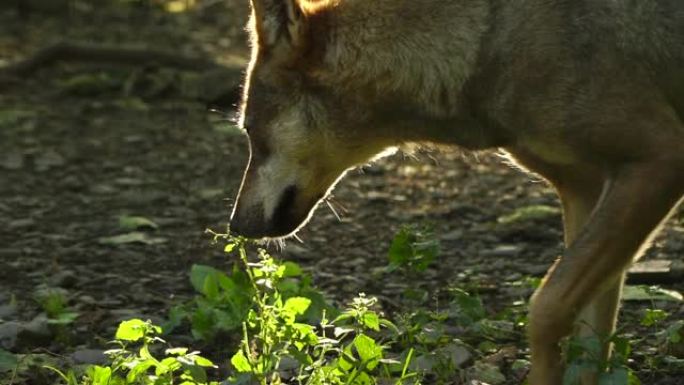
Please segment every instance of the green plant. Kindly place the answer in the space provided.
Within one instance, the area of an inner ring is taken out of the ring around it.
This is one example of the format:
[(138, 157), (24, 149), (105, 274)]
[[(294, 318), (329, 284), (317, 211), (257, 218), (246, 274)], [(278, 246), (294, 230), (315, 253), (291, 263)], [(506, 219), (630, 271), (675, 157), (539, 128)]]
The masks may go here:
[(311, 299), (304, 297), (285, 297), (281, 291), (283, 280), (288, 278), (288, 266), (277, 262), (264, 251), (259, 250), (259, 262), (249, 262), (243, 244), (238, 241), (228, 245), (227, 250), (237, 250), (244, 265), (251, 284), (255, 307), (249, 313), (247, 319), (243, 324), (243, 339), (239, 349), (230, 360), (236, 372), (229, 381), (235, 384), (253, 381), (263, 385), (274, 385), (283, 383), (280, 365), (285, 360), (295, 361), (297, 368), (294, 377), (299, 384), (314, 385), (358, 385), (375, 384), (379, 376), (393, 378), (392, 373), (397, 373), (394, 379), (398, 385), (414, 380), (418, 382), (417, 375), (408, 370), (408, 362), (413, 354), (410, 350), (405, 361), (385, 360), (385, 346), (369, 333), (380, 332), (381, 326), (393, 326), (389, 321), (382, 319), (372, 308), (377, 300), (362, 295), (355, 299), (349, 308), (330, 322), (324, 311), (318, 328), (304, 322), (303, 317), (312, 304)]
[(582, 373), (588, 370), (599, 372), (598, 383), (602, 385), (641, 385), (640, 381), (627, 364), (632, 347), (629, 339), (617, 335), (613, 335), (608, 338), (613, 347), (613, 353), (608, 361), (601, 359), (601, 350), (602, 342), (598, 336), (576, 337), (569, 338), (564, 346), (567, 365), (562, 385), (580, 385)]
[(72, 368), (65, 373), (49, 366), (49, 368), (59, 374), (67, 385), (171, 385), (175, 384), (190, 385), (215, 385), (219, 383), (208, 380), (205, 368), (214, 368), (215, 366), (211, 361), (201, 356), (195, 351), (189, 352), (187, 348), (178, 347), (165, 349), (163, 358), (159, 359), (152, 354), (153, 349), (158, 349), (167, 343), (157, 336), (161, 331), (160, 327), (138, 319), (124, 321), (118, 326), (114, 343), (118, 344), (120, 348), (109, 350), (105, 353), (110, 357), (111, 365), (105, 366), (94, 365), (87, 367), (80, 380)]
[(426, 270), (434, 260), (439, 252), (439, 242), (434, 236), (432, 229), (427, 226), (417, 226), (403, 226), (395, 236), (390, 246), (388, 254), (389, 264), (389, 271), (393, 271), (399, 269), (416, 272), (422, 272)]
[[(171, 309), (168, 321), (162, 325), (164, 333), (169, 333), (186, 321), (190, 322), (193, 338), (209, 341), (215, 338), (217, 334), (239, 330), (252, 309), (258, 304), (253, 285), (249, 276), (250, 265), (242, 266), (236, 264), (229, 275), (212, 267), (203, 265), (193, 265), (190, 274), (190, 281), (197, 294), (191, 302), (179, 305)], [(310, 300), (310, 304), (303, 316), (309, 322), (319, 322), (324, 310), (333, 315), (337, 311), (327, 303), (323, 295), (311, 286), (311, 277), (303, 272), (300, 266), (292, 262), (279, 263), (280, 275), (276, 283), (278, 291), (284, 300), (295, 297), (303, 297)], [(234, 238), (228, 235), (212, 232), (215, 242), (222, 238), (229, 241), (224, 251), (230, 252), (237, 248), (246, 253), (247, 240)], [(259, 274), (258, 270), (253, 274)]]
[(64, 289), (58, 288), (53, 288), (45, 286), (40, 286), (34, 294), (34, 298), (42, 308), (48, 318), (48, 323), (58, 325), (64, 325), (72, 323), (77, 318), (79, 314), (68, 307), (68, 298), (67, 293)]

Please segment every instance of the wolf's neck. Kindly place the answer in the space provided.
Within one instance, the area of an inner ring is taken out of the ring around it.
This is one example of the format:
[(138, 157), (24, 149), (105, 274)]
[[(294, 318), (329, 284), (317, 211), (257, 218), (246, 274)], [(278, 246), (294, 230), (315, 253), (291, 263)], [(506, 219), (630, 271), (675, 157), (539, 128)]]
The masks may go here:
[(446, 1), (442, 0), (341, 0), (330, 10), (332, 33), (328, 40), (325, 59), (332, 72), (331, 76), (338, 87), (404, 100), (437, 117), (446, 117), (454, 114), (458, 107), (461, 88), (472, 72), (478, 57), (481, 39), (486, 30), (489, 11), (486, 1), (476, 0)]

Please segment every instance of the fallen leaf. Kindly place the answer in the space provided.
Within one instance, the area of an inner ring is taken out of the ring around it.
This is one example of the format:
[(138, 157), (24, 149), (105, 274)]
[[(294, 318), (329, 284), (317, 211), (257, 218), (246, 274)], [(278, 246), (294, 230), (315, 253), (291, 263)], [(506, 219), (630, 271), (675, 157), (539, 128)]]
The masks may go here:
[(657, 287), (638, 286), (626, 285), (623, 290), (623, 299), (626, 301), (683, 301), (684, 299), (681, 293), (673, 290), (669, 290)]
[(119, 227), (123, 230), (138, 230), (147, 229), (154, 230), (158, 229), (158, 225), (150, 219), (140, 216), (131, 216), (123, 215), (119, 217)]
[(137, 243), (142, 244), (151, 245), (165, 243), (166, 239), (158, 237), (152, 237), (145, 233), (141, 232), (129, 232), (131, 233), (122, 234), (114, 236), (98, 238), (99, 243), (107, 245), (116, 245)]

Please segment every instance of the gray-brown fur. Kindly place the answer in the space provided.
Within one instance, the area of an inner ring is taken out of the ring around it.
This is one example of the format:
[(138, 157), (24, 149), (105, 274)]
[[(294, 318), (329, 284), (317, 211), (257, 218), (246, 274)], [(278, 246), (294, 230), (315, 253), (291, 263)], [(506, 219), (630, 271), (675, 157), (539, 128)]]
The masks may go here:
[[(613, 332), (625, 269), (644, 249), (659, 226), (678, 205), (684, 193), (684, 2), (675, 0), (252, 0), (254, 12), (251, 24), (255, 45), (246, 83), (241, 119), (250, 137), (251, 157), (231, 220), (233, 231), (254, 237), (290, 235), (306, 222), (317, 204), (349, 168), (365, 162), (389, 148), (414, 143), (457, 145), (471, 149), (502, 148), (520, 165), (543, 176), (557, 189), (563, 206), (566, 249), (547, 275), (530, 306), (531, 385), (560, 385), (563, 369), (558, 342), (569, 334), (606, 336)], [(598, 372), (584, 372), (582, 385), (596, 385)], [(606, 343), (601, 352), (607, 359), (611, 348)]]

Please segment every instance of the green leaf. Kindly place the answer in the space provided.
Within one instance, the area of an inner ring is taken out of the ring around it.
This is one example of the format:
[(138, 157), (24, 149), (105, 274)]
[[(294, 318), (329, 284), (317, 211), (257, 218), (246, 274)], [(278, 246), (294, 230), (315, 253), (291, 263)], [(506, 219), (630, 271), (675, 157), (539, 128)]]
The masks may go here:
[(184, 355), (187, 353), (188, 349), (188, 348), (183, 347), (179, 347), (177, 348), (169, 348), (165, 350), (165, 355)]
[(460, 323), (467, 326), (484, 318), (486, 314), (484, 307), (480, 298), (472, 295), (460, 289), (455, 289), (451, 292), (454, 293), (454, 299), (451, 310)]
[(86, 371), (86, 377), (91, 381), (93, 385), (109, 385), (112, 373), (112, 369), (109, 367), (93, 366), (89, 366)]
[(163, 332), (165, 335), (169, 334), (176, 328), (182, 324), (185, 319), (190, 315), (183, 305), (178, 305), (171, 308), (168, 314), (168, 319), (161, 325)]
[(642, 385), (642, 383), (636, 375), (637, 374), (633, 373), (630, 369), (630, 371), (628, 371), (628, 385)]
[(224, 249), (225, 254), (226, 253), (230, 253), (234, 250), (237, 245), (236, 243), (227, 243)]
[(378, 346), (374, 340), (364, 334), (360, 334), (354, 339), (353, 344), (356, 349), (362, 362), (366, 363), (366, 367), (370, 370), (374, 369), (377, 365), (379, 361), (382, 357), (382, 347)]
[(147, 373), (148, 369), (155, 366), (156, 362), (151, 359), (143, 361), (135, 362), (135, 366), (131, 367), (126, 377), (126, 381), (129, 383), (133, 383), (137, 380), (143, 375)]
[(147, 323), (139, 319), (133, 319), (121, 322), (116, 332), (115, 337), (117, 340), (132, 341), (137, 341), (141, 339), (145, 334), (147, 330)]
[(652, 326), (663, 320), (667, 317), (668, 313), (663, 310), (659, 309), (646, 309), (642, 318), (640, 322), (642, 326)]
[(52, 318), (48, 319), (48, 323), (50, 324), (65, 325), (72, 323), (76, 320), (75, 319), (79, 317), (79, 313), (75, 312), (71, 312), (65, 311), (67, 312), (62, 312), (58, 314), (57, 314), (56, 318)]
[(629, 376), (627, 368), (617, 368), (608, 373), (603, 373), (599, 376), (598, 385), (629, 385)]
[(239, 372), (252, 372), (252, 368), (251, 365), (241, 349), (231, 358), (231, 363), (234, 368)]
[(201, 356), (192, 356), (194, 357), (194, 361), (196, 365), (204, 367), (216, 367), (216, 365), (210, 360)]
[(154, 230), (158, 230), (158, 225), (150, 219), (140, 216), (131, 216), (123, 215), (118, 218), (119, 224), (120, 229), (128, 231), (148, 229)]
[(396, 234), (390, 246), (388, 257), (391, 264), (398, 266), (405, 265), (409, 260), (412, 254), (411, 246), (410, 243), (413, 239), (411, 232), (407, 227), (404, 227)]
[[(225, 274), (218, 270), (210, 266), (196, 264), (192, 266), (190, 274), (190, 280), (193, 287), (197, 292), (204, 294), (208, 296), (206, 290), (210, 292), (212, 296), (216, 296), (218, 289), (218, 285), (221, 279), (218, 278), (221, 276), (225, 276)], [(213, 282), (206, 283), (209, 278)]]
[(419, 272), (425, 271), (439, 253), (439, 243), (432, 232), (428, 227), (412, 226), (403, 226), (394, 238), (390, 247), (388, 254), (390, 265), (390, 270), (402, 267), (409, 268)]
[(163, 375), (169, 373), (171, 373), (181, 368), (181, 364), (177, 361), (176, 357), (167, 357), (160, 362), (156, 365), (155, 374), (157, 376)]
[(17, 357), (13, 354), (0, 348), (0, 373), (14, 370), (18, 363)]
[(375, 384), (375, 382), (367, 373), (363, 372), (357, 374), (352, 383), (352, 385), (370, 385)]
[(623, 299), (627, 301), (668, 301), (679, 302), (683, 301), (683, 297), (681, 293), (673, 290), (668, 290), (657, 287), (638, 286), (626, 285), (623, 290)]
[(192, 327), (191, 330), (193, 337), (204, 340), (208, 340), (212, 338), (215, 332), (215, 326), (216, 322), (215, 317), (215, 312), (213, 308), (209, 306), (199, 306), (192, 315), (191, 320)]
[(290, 312), (297, 315), (301, 315), (305, 313), (311, 303), (310, 299), (302, 297), (293, 297), (288, 299), (287, 299), (283, 307), (285, 311)]
[(380, 329), (380, 320), (378, 316), (375, 312), (370, 312), (370, 311), (362, 315), (362, 322), (364, 326), (368, 328), (377, 331), (381, 330)]
[(300, 276), (302, 275), (302, 271), (301, 267), (297, 264), (293, 262), (286, 262), (281, 265), (284, 267), (284, 271), (282, 277), (286, 278), (287, 277), (295, 277)]

